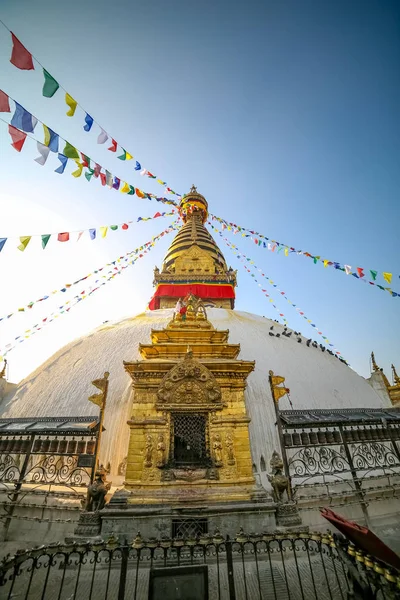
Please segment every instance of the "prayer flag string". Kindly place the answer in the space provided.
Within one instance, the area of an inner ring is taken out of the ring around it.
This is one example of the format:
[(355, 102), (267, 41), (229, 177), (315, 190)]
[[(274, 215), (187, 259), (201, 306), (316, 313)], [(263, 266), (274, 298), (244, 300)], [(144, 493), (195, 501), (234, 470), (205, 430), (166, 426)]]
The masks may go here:
[(65, 94), (65, 102), (68, 108), (66, 114), (69, 118), (74, 116), (78, 107), (84, 115), (83, 122), (84, 122), (83, 129), (87, 132), (91, 131), (94, 123), (97, 127), (98, 131), (97, 144), (104, 144), (108, 139), (111, 146), (107, 149), (117, 154), (117, 158), (123, 161), (134, 160), (134, 169), (140, 172), (140, 175), (149, 177), (165, 188), (165, 193), (175, 195), (178, 197), (182, 196), (168, 186), (167, 182), (150, 172), (147, 168), (143, 168), (140, 161), (135, 159), (133, 154), (129, 152), (108, 133), (106, 129), (101, 126), (82, 106), (77, 100), (73, 98), (54, 76), (49, 73), (42, 64), (20, 41), (4, 22), (0, 20), (0, 22), (11, 35), (12, 43), (12, 51), (10, 61), (14, 66), (21, 70), (35, 70), (35, 62), (42, 69), (44, 80), (42, 92), (43, 96), (47, 98), (52, 98), (60, 88)]
[(82, 301), (90, 296), (101, 288), (131, 265), (135, 264), (137, 260), (144, 257), (152, 248), (159, 239), (166, 233), (170, 233), (174, 228), (170, 227), (165, 231), (152, 238), (152, 241), (145, 251), (141, 252), (139, 248), (135, 249), (131, 254), (137, 256), (117, 269), (104, 281), (100, 283), (100, 278), (95, 281), (93, 286), (89, 287), (88, 290), (84, 290), (56, 310), (29, 329), (14, 338), (13, 342), (6, 344), (3, 349), (0, 349), (0, 356), (3, 358), (19, 345), (34, 335), (62, 315), (67, 313), (75, 306)]
[(14, 316), (30, 310), (39, 303), (47, 300), (56, 294), (60, 293), (64, 293), (71, 288), (79, 284), (100, 273), (108, 267), (112, 267), (106, 274), (102, 274), (100, 279), (104, 279), (108, 275), (112, 274), (116, 269), (117, 271), (120, 264), (128, 262), (132, 256), (139, 254), (138, 258), (142, 257), (141, 253), (146, 254), (149, 248), (153, 247), (155, 242), (172, 231), (177, 229), (177, 220), (161, 233), (153, 237), (147, 242), (138, 248), (123, 255), (113, 261), (107, 263), (101, 267), (71, 283), (65, 283), (62, 287), (42, 296), (35, 301), (31, 301), (26, 305), (20, 307), (16, 310), (0, 318), (0, 322), (4, 320), (8, 320)]

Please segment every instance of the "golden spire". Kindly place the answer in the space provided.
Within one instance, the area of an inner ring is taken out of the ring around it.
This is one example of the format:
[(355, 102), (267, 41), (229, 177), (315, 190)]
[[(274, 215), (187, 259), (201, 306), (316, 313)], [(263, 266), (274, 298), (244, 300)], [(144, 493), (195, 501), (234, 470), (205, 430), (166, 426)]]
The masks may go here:
[(371, 352), (372, 367), (375, 372), (379, 372), (381, 370), (376, 363), (375, 360), (374, 352)]
[(2, 370), (0, 372), (0, 379), (5, 378), (6, 374), (7, 360), (8, 359), (4, 359), (4, 364)]
[(400, 378), (397, 374), (395, 366), (393, 364), (391, 365), (393, 376), (393, 384), (395, 385), (399, 385), (400, 387)]

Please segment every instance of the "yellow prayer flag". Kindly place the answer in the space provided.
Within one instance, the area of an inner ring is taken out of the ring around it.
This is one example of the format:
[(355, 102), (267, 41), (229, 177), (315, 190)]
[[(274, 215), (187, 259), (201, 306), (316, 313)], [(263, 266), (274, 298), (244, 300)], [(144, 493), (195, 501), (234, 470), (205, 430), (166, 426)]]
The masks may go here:
[(391, 283), (392, 277), (392, 273), (384, 272), (383, 273), (383, 278), (389, 283)]
[(126, 156), (126, 160), (131, 160), (133, 159), (133, 155), (132, 155), (126, 151), (125, 150)]
[(77, 160), (75, 161), (78, 167), (77, 170), (74, 171), (70, 174), (76, 178), (80, 177), (82, 173), (83, 168), (83, 164), (82, 164)]
[(124, 182), (122, 187), (120, 191), (122, 192), (120, 193), (128, 193), (130, 191), (130, 187), (128, 183), (126, 182)]
[(272, 385), (275, 386), (285, 382), (285, 378), (281, 376), (273, 376), (271, 377), (272, 381)]
[(279, 399), (288, 393), (289, 390), (287, 388), (283, 387), (281, 388), (274, 388), (273, 393), (275, 402), (278, 403)]
[(285, 248), (284, 252), (286, 257), (287, 255), (288, 257), (289, 251), (289, 249), (287, 248)]
[(105, 238), (107, 234), (108, 228), (108, 226), (104, 226), (99, 228), (100, 229), (101, 237)]
[(31, 239), (31, 236), (20, 236), (19, 238), (21, 243), (18, 247), (18, 248), (20, 251), (24, 251), (29, 243)]
[(327, 267), (329, 261), (328, 260), (324, 260), (323, 262), (324, 266), (324, 268)]
[(65, 95), (65, 101), (66, 103), (69, 107), (69, 109), (66, 114), (67, 116), (72, 117), (74, 114), (76, 110), (77, 105), (77, 101), (72, 98), (67, 92)]

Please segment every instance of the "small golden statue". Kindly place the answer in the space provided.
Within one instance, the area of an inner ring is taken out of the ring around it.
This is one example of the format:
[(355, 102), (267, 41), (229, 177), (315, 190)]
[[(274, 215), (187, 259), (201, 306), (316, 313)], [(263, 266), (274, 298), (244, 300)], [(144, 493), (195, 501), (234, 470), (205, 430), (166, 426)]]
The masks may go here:
[(163, 467), (165, 463), (165, 456), (166, 446), (164, 440), (164, 434), (160, 433), (158, 438), (157, 451), (157, 467)]
[(146, 468), (150, 468), (152, 465), (153, 444), (153, 440), (151, 435), (147, 435), (146, 439), (145, 454), (145, 463), (144, 463)]

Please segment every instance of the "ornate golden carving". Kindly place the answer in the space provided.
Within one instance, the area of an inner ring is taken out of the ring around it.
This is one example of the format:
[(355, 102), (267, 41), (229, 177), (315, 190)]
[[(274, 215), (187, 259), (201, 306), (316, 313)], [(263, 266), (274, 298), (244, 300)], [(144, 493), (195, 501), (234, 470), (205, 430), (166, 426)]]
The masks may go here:
[(234, 465), (235, 463), (234, 450), (234, 446), (233, 437), (231, 432), (226, 433), (225, 443), (227, 455), (227, 464), (230, 465)]
[(166, 446), (163, 433), (160, 433), (158, 437), (157, 450), (157, 467), (163, 467), (165, 463), (165, 458)]
[(213, 450), (215, 465), (218, 466), (222, 466), (222, 446), (221, 435), (218, 433), (214, 435), (213, 440)]
[(178, 363), (164, 378), (157, 392), (157, 396), (159, 401), (168, 405), (200, 405), (212, 404), (221, 400), (221, 391), (217, 382), (210, 371), (197, 360), (193, 358), (193, 353), (189, 351), (182, 362)]
[(153, 439), (152, 437), (149, 433), (146, 437), (145, 456), (144, 466), (147, 468), (153, 467), (152, 466), (153, 444)]

